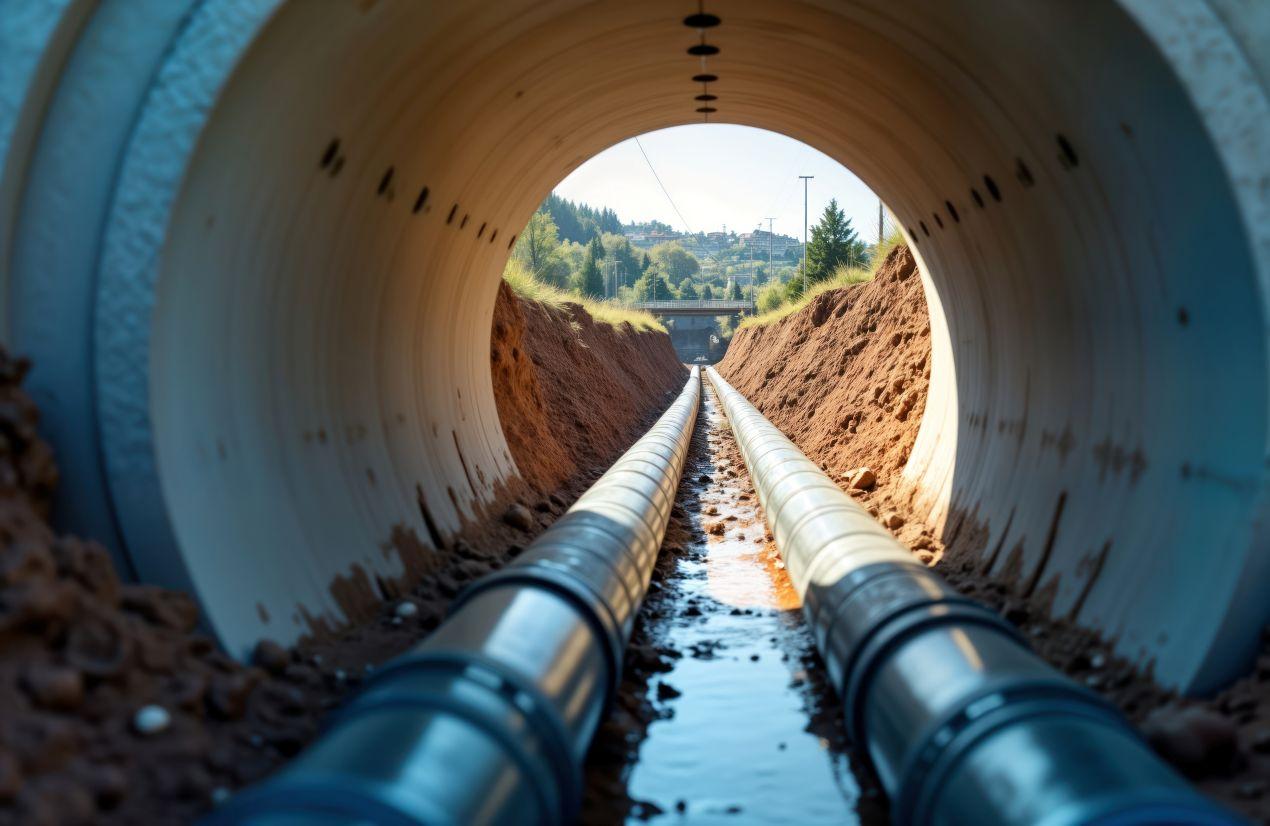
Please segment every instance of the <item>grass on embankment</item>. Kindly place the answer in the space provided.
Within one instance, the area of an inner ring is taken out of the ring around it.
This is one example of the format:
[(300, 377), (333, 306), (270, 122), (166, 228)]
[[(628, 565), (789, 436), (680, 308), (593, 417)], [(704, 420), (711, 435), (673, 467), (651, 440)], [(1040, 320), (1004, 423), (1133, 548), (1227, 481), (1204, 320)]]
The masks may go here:
[(903, 236), (897, 230), (884, 239), (875, 251), (868, 268), (839, 266), (832, 277), (811, 286), (807, 292), (792, 301), (788, 301), (766, 312), (744, 318), (736, 329), (771, 324), (799, 311), (808, 305), (818, 296), (826, 292), (869, 281), (873, 278), (881, 264), (894, 247), (904, 244)]
[(520, 298), (537, 302), (561, 310), (567, 302), (581, 305), (596, 322), (607, 324), (621, 330), (623, 323), (629, 323), (636, 332), (667, 332), (666, 328), (652, 315), (646, 312), (632, 309), (613, 302), (582, 297), (537, 280), (522, 262), (513, 259), (508, 262), (503, 278)]

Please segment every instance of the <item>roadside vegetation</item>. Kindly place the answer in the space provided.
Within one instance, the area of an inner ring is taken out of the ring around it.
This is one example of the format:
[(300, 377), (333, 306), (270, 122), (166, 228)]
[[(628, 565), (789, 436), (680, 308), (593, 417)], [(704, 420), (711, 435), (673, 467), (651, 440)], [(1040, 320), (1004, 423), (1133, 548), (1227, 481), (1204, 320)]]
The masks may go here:
[(671, 226), (657, 221), (624, 224), (613, 210), (573, 203), (553, 193), (542, 203), (516, 241), (503, 276), (519, 295), (558, 307), (569, 301), (583, 304), (594, 318), (616, 324), (626, 321), (639, 330), (666, 330), (652, 315), (630, 308), (633, 303), (654, 300), (728, 299), (735, 301), (753, 300), (759, 314), (740, 321), (724, 316), (717, 319), (719, 340), (726, 342), (739, 327), (770, 323), (800, 309), (824, 291), (869, 280), (878, 264), (896, 244), (904, 243), (897, 230), (874, 246), (863, 242), (835, 200), (830, 201), (809, 235), (806, 260), (806, 294), (802, 270), (802, 246), (793, 238), (746, 233), (676, 233)]
[(744, 318), (736, 329), (773, 323), (804, 308), (818, 296), (826, 292), (871, 280), (892, 249), (905, 243), (897, 228), (869, 251), (867, 267), (848, 262), (838, 262), (827, 275), (822, 275), (823, 271), (813, 273), (809, 243), (808, 270), (808, 286), (805, 293), (802, 289), (801, 276), (785, 284), (773, 283), (761, 290), (757, 299), (758, 314)]
[(647, 331), (666, 332), (666, 328), (651, 314), (610, 301), (596, 299), (569, 292), (535, 278), (525, 265), (517, 259), (511, 259), (502, 277), (519, 297), (537, 302), (558, 309), (563, 309), (566, 303), (580, 304), (597, 322), (606, 323), (620, 329), (624, 323), (629, 323), (635, 331)]

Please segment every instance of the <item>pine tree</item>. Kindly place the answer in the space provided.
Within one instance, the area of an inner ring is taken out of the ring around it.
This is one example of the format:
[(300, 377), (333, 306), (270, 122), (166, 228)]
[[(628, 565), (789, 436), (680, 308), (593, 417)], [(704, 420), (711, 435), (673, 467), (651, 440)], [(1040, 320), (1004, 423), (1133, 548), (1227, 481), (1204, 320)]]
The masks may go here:
[(679, 290), (679, 297), (683, 300), (695, 300), (699, 297), (695, 287), (690, 279), (685, 279), (680, 283)]
[(813, 227), (807, 249), (807, 280), (809, 284), (829, 279), (840, 265), (859, 265), (865, 258), (865, 247), (834, 198), (826, 207), (819, 222)]
[(733, 279), (729, 288), (727, 296), (728, 300), (737, 301), (743, 300), (744, 298), (741, 287), (738, 281)]
[(584, 297), (603, 298), (605, 293), (603, 275), (590, 248), (588, 249), (585, 259), (578, 275), (578, 290)]

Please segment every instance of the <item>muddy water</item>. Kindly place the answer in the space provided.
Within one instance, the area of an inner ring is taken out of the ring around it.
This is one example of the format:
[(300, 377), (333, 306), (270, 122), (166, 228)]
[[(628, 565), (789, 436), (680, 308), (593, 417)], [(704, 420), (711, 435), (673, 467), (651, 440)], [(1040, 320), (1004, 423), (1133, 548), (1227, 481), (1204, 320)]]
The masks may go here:
[(638, 803), (627, 822), (690, 823), (842, 823), (874, 821), (879, 802), (867, 776), (862, 784), (853, 772), (853, 759), (842, 742), (838, 706), (821, 681), (811, 639), (802, 617), (799, 601), (770, 542), (745, 469), (712, 393), (707, 391), (701, 422), (708, 436), (688, 471), (695, 481), (681, 489), (679, 503), (690, 529), (664, 584), (668, 599), (655, 622), (662, 649), (673, 653), (670, 669), (652, 677), (646, 693), (657, 712), (626, 775), (628, 795)]

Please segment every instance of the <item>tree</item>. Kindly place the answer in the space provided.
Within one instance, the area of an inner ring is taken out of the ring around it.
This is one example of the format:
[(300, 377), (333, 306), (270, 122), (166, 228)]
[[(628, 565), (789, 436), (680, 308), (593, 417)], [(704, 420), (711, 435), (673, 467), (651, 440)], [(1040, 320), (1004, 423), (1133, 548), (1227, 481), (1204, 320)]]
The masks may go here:
[(588, 249), (586, 257), (578, 274), (578, 292), (583, 296), (603, 299), (605, 292), (603, 276), (594, 256), (592, 249)]
[(727, 296), (728, 300), (739, 301), (744, 299), (741, 287), (738, 280), (733, 279), (729, 288)]
[(524, 262), (535, 276), (541, 277), (548, 264), (551, 255), (557, 250), (559, 243), (556, 224), (549, 213), (542, 208), (532, 215), (528, 224), (517, 240), (513, 254)]
[(679, 297), (684, 300), (695, 300), (700, 297), (691, 279), (684, 279), (679, 286)]
[(699, 260), (676, 242), (668, 242), (654, 246), (651, 251), (652, 259), (663, 266), (671, 280), (676, 283), (696, 275), (700, 268)]
[(701, 298), (704, 300), (713, 300), (713, 291), (710, 284), (705, 284), (701, 291)]
[(653, 264), (634, 284), (634, 294), (637, 301), (662, 300), (674, 299), (675, 295), (666, 277), (664, 270), (657, 264)]
[(807, 284), (815, 283), (828, 279), (840, 265), (857, 265), (864, 260), (866, 249), (834, 198), (826, 207), (819, 222), (813, 227), (807, 249)]
[(596, 236), (589, 241), (588, 251), (592, 258), (597, 261), (605, 259), (607, 253), (600, 237)]

